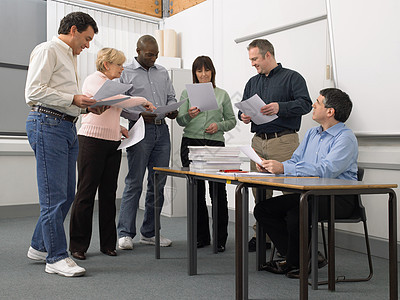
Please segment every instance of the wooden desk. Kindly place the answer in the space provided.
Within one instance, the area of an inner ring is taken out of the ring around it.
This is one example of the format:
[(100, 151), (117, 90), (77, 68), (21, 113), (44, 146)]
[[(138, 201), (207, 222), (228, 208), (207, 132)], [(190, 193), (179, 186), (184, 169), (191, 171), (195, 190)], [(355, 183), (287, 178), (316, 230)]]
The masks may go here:
[[(394, 184), (371, 184), (361, 181), (342, 180), (336, 179), (318, 178), (279, 177), (257, 178), (249, 178), (244, 177), (236, 179), (241, 183), (237, 186), (235, 196), (235, 211), (236, 275), (236, 299), (248, 299), (248, 263), (247, 259), (248, 253), (247, 243), (248, 237), (248, 188), (253, 187), (300, 193), (300, 207), (299, 211), (300, 217), (300, 299), (308, 299), (308, 198), (313, 195), (330, 195), (330, 220), (328, 230), (329, 243), (328, 268), (328, 290), (335, 290), (335, 281), (334, 234), (334, 195), (388, 194), (389, 236), (389, 279), (390, 299), (397, 299), (398, 295), (397, 268), (397, 209), (396, 194), (392, 189), (398, 186)], [(312, 268), (313, 288), (316, 288), (317, 272), (317, 247), (315, 239), (312, 239)], [(312, 212), (313, 216), (313, 236), (317, 237), (316, 206), (313, 204)]]

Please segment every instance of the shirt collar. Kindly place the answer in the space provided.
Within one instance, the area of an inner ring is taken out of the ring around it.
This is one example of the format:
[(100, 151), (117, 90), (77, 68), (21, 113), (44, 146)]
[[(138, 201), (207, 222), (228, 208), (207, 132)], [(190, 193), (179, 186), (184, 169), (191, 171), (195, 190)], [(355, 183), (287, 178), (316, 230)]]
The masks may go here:
[(272, 77), (275, 73), (279, 72), (282, 68), (282, 67), (281, 63), (278, 63), (278, 64), (275, 68), (270, 71), (267, 77)]
[[(132, 64), (131, 64), (133, 69), (138, 69), (140, 68), (147, 71), (137, 60), (137, 57), (135, 57), (132, 62)], [(157, 66), (155, 63), (154, 66), (150, 67), (149, 70), (153, 68), (156, 68), (157, 70)]]
[(56, 43), (64, 50), (65, 50), (65, 52), (69, 53), (73, 56), (72, 48), (58, 37), (56, 36), (55, 35), (52, 39), (52, 41)]
[[(328, 134), (335, 136), (341, 132), (345, 126), (345, 124), (341, 122), (338, 123), (324, 131)], [(319, 126), (317, 129), (319, 134), (321, 134), (323, 131), (322, 126)]]

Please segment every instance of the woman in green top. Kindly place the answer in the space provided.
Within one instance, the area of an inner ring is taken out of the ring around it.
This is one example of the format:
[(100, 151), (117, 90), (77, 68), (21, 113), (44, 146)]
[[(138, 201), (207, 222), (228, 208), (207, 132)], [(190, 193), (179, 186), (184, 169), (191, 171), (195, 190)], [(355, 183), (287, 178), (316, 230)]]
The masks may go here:
[[(178, 116), (176, 119), (179, 125), (185, 127), (181, 144), (181, 159), (183, 167), (188, 167), (190, 162), (188, 156), (188, 146), (225, 146), (223, 133), (230, 130), (235, 127), (236, 121), (229, 95), (225, 90), (216, 87), (215, 82), (216, 72), (212, 60), (206, 56), (198, 56), (193, 63), (192, 68), (193, 83), (204, 83), (211, 82), (214, 88), (214, 91), (219, 108), (215, 110), (202, 112), (196, 107), (191, 106), (190, 101), (186, 90), (182, 92), (181, 100), (187, 99), (185, 103), (180, 107)], [(218, 205), (218, 237), (217, 246), (219, 252), (224, 252), (227, 238), (228, 217), (227, 198), (225, 184), (221, 183), (210, 183), (209, 188), (212, 204)], [(208, 215), (205, 196), (205, 182), (199, 179), (197, 193), (198, 202), (197, 213), (197, 247), (201, 248), (210, 244), (210, 237)], [(218, 199), (213, 199), (214, 189), (217, 189)]]

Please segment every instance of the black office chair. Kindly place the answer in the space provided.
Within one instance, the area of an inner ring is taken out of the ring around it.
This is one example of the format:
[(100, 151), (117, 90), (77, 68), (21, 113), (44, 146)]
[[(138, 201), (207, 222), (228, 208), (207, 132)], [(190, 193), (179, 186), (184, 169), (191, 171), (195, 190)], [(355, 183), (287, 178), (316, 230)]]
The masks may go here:
[[(369, 241), (368, 231), (366, 221), (367, 220), (365, 208), (362, 204), (361, 198), (362, 197), (358, 196), (358, 205), (355, 209), (351, 217), (344, 219), (335, 219), (335, 223), (354, 223), (363, 222), (364, 231), (366, 247), (368, 259), (369, 269), (369, 275), (364, 278), (347, 278), (344, 276), (338, 276), (335, 282), (358, 282), (367, 281), (371, 279), (373, 275), (373, 271), (372, 260)], [(324, 224), (329, 221), (320, 219), (319, 222), (320, 222), (322, 237), (323, 238), (324, 252), (326, 258), (328, 257), (327, 252), (327, 246), (325, 232)], [(364, 174), (364, 169), (359, 167), (357, 175), (358, 181), (362, 181)], [(275, 255), (275, 247), (272, 245), (270, 257), (270, 261), (272, 261)], [(320, 285), (327, 284), (329, 281), (322, 281), (317, 283)]]
[[(373, 270), (371, 253), (368, 233), (367, 224), (367, 220), (365, 208), (362, 204), (360, 195), (358, 195), (358, 205), (355, 209), (351, 217), (344, 219), (335, 219), (335, 223), (356, 223), (363, 222), (364, 231), (366, 247), (369, 267), (369, 276), (362, 278), (347, 278), (344, 276), (338, 276), (335, 282), (358, 282), (367, 281), (371, 279), (373, 275)], [(327, 220), (319, 220), (320, 224), (324, 248), (325, 257), (328, 257), (327, 254), (326, 238), (325, 234), (324, 223), (327, 223)], [(358, 181), (362, 181), (364, 174), (364, 169), (359, 167), (357, 175)], [(327, 281), (319, 282), (319, 284), (327, 284)]]

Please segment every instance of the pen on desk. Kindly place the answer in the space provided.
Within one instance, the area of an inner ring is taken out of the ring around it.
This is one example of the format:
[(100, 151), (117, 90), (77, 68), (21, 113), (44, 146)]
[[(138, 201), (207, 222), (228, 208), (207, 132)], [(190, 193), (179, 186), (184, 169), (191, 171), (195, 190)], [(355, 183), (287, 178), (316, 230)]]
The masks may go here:
[(228, 169), (226, 170), (220, 170), (220, 172), (228, 173), (241, 172), (243, 171), (240, 169)]

